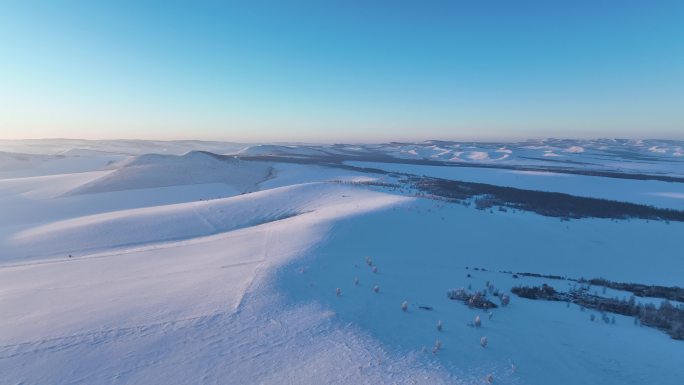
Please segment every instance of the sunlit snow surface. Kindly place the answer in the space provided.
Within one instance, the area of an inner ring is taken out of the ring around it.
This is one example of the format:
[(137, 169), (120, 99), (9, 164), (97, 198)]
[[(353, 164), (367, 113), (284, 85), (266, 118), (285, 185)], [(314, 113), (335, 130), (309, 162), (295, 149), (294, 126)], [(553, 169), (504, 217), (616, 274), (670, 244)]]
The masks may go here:
[[(617, 316), (614, 325), (588, 319), (596, 312), (560, 302), (531, 301), (513, 296), (510, 306), (493, 310), (493, 316), (448, 299), (445, 292), (453, 288), (483, 289), (488, 281), (505, 292), (515, 285), (549, 284), (566, 291), (570, 282), (539, 278), (517, 278), (499, 271), (527, 272), (671, 286), (684, 286), (683, 222), (596, 219), (562, 220), (521, 211), (484, 210), (417, 196), (412, 191), (372, 186), (360, 182), (396, 183), (402, 179), (386, 172), (443, 178), (622, 201), (678, 210), (684, 209), (682, 142), (615, 140), (575, 141), (552, 140), (511, 143), (466, 143), (440, 142), (338, 145), (267, 144), (259, 145), (214, 142), (56, 141), (0, 141), (0, 384), (484, 384), (489, 374), (497, 384), (679, 384), (684, 376), (684, 344), (653, 328), (635, 326), (631, 317)], [(624, 298), (631, 293), (609, 290), (606, 296)], [(639, 302), (659, 304), (659, 298), (636, 298)], [(431, 353), (436, 340), (442, 341), (439, 353)], [(469, 326), (479, 314), (483, 327)], [(480, 337), (488, 336), (488, 347), (480, 347)], [(610, 177), (585, 171), (621, 173)], [(365, 264), (369, 255), (377, 271)]]

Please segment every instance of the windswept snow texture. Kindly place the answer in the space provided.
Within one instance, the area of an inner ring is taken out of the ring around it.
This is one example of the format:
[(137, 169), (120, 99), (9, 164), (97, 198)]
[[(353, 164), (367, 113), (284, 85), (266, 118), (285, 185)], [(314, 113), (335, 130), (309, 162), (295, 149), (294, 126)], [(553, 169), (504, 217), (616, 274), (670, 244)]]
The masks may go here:
[[(560, 291), (569, 291), (574, 281), (512, 275), (521, 272), (684, 287), (683, 222), (587, 219), (565, 221), (518, 210), (486, 210), (427, 197), (405, 185), (403, 173), (624, 201), (682, 210), (683, 142), (659, 140), (542, 140), (513, 143), (461, 143), (440, 141), (353, 145), (257, 144), (187, 141), (178, 142), (47, 140), (0, 142), (0, 384), (486, 384), (489, 377), (496, 384), (680, 384), (684, 374), (684, 343), (655, 328), (635, 325), (632, 318), (616, 314), (614, 324), (601, 321), (601, 312), (563, 303), (520, 298), (509, 293), (514, 286), (548, 284)], [(484, 290), (488, 284), (511, 296), (511, 304), (485, 312), (447, 298), (449, 289)], [(595, 294), (628, 299), (630, 292), (592, 287)], [(661, 298), (636, 298), (637, 303), (660, 305)], [(482, 326), (472, 325), (478, 315)]]

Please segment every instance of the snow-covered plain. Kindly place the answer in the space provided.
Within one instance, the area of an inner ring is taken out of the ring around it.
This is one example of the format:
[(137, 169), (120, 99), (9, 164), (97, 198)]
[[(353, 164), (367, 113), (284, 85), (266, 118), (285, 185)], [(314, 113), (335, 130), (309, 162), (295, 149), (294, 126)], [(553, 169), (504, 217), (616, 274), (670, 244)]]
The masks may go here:
[[(428, 159), (428, 147), (471, 147), (470, 162), (493, 162), (494, 155), (473, 144), (437, 143), (337, 146), (272, 145), (252, 146), (218, 142), (32, 141), (1, 143), (0, 165), (0, 384), (485, 384), (489, 374), (497, 384), (678, 384), (684, 374), (684, 344), (653, 328), (634, 326), (631, 318), (618, 316), (615, 325), (589, 321), (591, 310), (581, 311), (576, 305), (512, 298), (511, 305), (493, 311), (493, 317), (447, 298), (446, 290), (462, 287), (483, 288), (487, 280), (506, 292), (515, 285), (548, 283), (563, 291), (568, 282), (499, 273), (508, 270), (674, 286), (684, 285), (683, 222), (590, 219), (563, 221), (526, 212), (480, 210), (361, 182), (397, 182), (392, 176), (302, 159), (377, 153), (385, 156), (399, 148)], [(507, 170), (361, 162), (350, 165), (610, 199), (681, 209), (682, 183)], [(621, 163), (618, 155), (626, 146), (664, 160), (635, 164), (635, 152), (621, 160), (633, 169), (674, 176), (684, 174), (676, 159), (676, 142), (573, 142), (546, 141), (543, 150), (595, 163), (601, 154), (613, 154), (608, 162)], [(528, 144), (491, 145), (501, 162), (509, 161)], [(483, 319), (480, 329), (469, 325), (477, 314)], [(442, 347), (436, 355), (430, 352), (437, 339)], [(366, 265), (365, 256), (372, 257), (376, 272)], [(489, 346), (481, 348), (480, 337), (488, 336)], [(610, 295), (629, 296), (627, 292), (611, 291)], [(606, 162), (593, 169), (612, 169)]]
[(684, 183), (675, 183), (656, 180), (642, 180), (611, 178), (540, 171), (531, 171), (470, 167), (452, 167), (406, 164), (350, 161), (345, 163), (353, 166), (374, 168), (392, 172), (407, 173), (415, 175), (434, 177), (453, 180), (500, 185), (524, 189), (565, 193), (577, 196), (599, 198), (675, 209), (684, 210)]

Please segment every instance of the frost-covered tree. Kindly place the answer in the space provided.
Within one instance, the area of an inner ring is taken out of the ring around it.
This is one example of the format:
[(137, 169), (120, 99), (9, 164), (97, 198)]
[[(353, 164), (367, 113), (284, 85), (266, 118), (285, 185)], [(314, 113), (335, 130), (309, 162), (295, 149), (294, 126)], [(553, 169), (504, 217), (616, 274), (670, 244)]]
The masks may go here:
[(476, 327), (480, 327), (481, 325), (481, 320), (479, 315), (477, 315), (474, 320), (474, 326)]
[(438, 320), (436, 326), (436, 327), (438, 331), (442, 331), (443, 327), (443, 323), (442, 320)]
[(380, 286), (376, 285), (373, 287), (373, 291), (376, 293), (379, 293), (380, 288), (378, 287)]
[(484, 337), (481, 337), (480, 341), (480, 345), (484, 348), (486, 348), (487, 344), (488, 344), (488, 340), (486, 336), (482, 336)]
[(407, 311), (408, 307), (408, 303), (407, 301), (403, 301), (401, 304), (401, 309), (405, 312)]
[(440, 340), (436, 340), (435, 345), (434, 345), (432, 350), (433, 354), (436, 354), (441, 348), (442, 344)]
[(337, 287), (335, 291), (337, 296), (340, 296), (341, 294), (341, 288)]
[(354, 279), (354, 285), (357, 286), (359, 285), (359, 279), (360, 278), (356, 277)]

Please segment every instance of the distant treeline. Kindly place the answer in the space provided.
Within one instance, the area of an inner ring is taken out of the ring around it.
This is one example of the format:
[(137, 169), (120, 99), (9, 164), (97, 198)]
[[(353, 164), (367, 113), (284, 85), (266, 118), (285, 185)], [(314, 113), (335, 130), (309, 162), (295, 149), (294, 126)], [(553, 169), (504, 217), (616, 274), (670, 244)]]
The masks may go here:
[[(387, 154), (375, 152), (361, 152), (336, 149), (335, 153), (323, 153), (315, 155), (307, 155), (299, 154), (295, 155), (283, 153), (267, 155), (239, 155), (238, 157), (243, 160), (270, 161), (309, 164), (316, 164), (367, 172), (385, 174), (389, 172), (379, 169), (354, 166), (342, 164), (346, 161), (369, 162), (399, 164), (464, 168), (480, 168), (540, 172), (551, 172), (567, 174), (635, 180), (655, 180), (674, 183), (684, 183), (684, 178), (670, 175), (654, 174), (629, 173), (614, 171), (598, 170), (564, 167), (540, 166), (527, 166), (504, 164), (473, 163), (435, 160), (397, 158)], [(579, 162), (570, 162), (566, 161), (564, 163), (582, 164)], [(545, 162), (553, 161), (546, 157)], [(528, 158), (536, 161), (540, 158)]]
[(628, 283), (611, 281), (604, 278), (598, 278), (588, 279), (582, 278), (576, 279), (557, 275), (522, 272), (514, 273), (511, 271), (500, 271), (501, 273), (512, 274), (513, 278), (518, 278), (521, 276), (527, 277), (544, 278), (558, 280), (565, 280), (591, 285), (604, 287), (629, 292), (638, 297), (660, 298), (684, 303), (684, 288), (676, 286), (672, 286), (650, 285), (638, 283)]
[[(634, 317), (643, 325), (657, 328), (669, 334), (673, 339), (684, 340), (684, 305), (674, 305), (665, 299), (658, 308), (652, 304), (638, 304), (632, 296), (629, 300), (602, 297), (597, 295), (592, 295), (584, 286), (566, 293), (557, 291), (551, 286), (545, 284), (541, 286), (520, 286), (512, 288), (511, 292), (521, 297), (531, 299), (539, 299), (551, 301), (564, 301), (578, 304), (582, 309), (587, 308), (597, 310), (603, 313), (607, 312)], [(607, 322), (608, 318), (604, 316), (603, 320)]]
[(413, 186), (429, 194), (465, 203), (473, 201), (477, 209), (486, 209), (494, 207), (517, 209), (534, 212), (541, 215), (566, 219), (592, 218), (623, 219), (636, 218), (640, 219), (674, 221), (684, 222), (684, 211), (672, 210), (637, 204), (594, 198), (580, 197), (562, 193), (520, 189), (516, 188), (479, 183), (456, 181), (424, 177), (420, 178), (416, 177), (411, 179)]
[(623, 283), (610, 281), (602, 278), (596, 278), (588, 280), (582, 279), (578, 280), (579, 283), (587, 283), (593, 285), (602, 286), (618, 290), (628, 291), (639, 297), (645, 297), (662, 298), (675, 301), (684, 302), (684, 288), (678, 287), (676, 286), (670, 287), (654, 285), (649, 285), (633, 283)]

